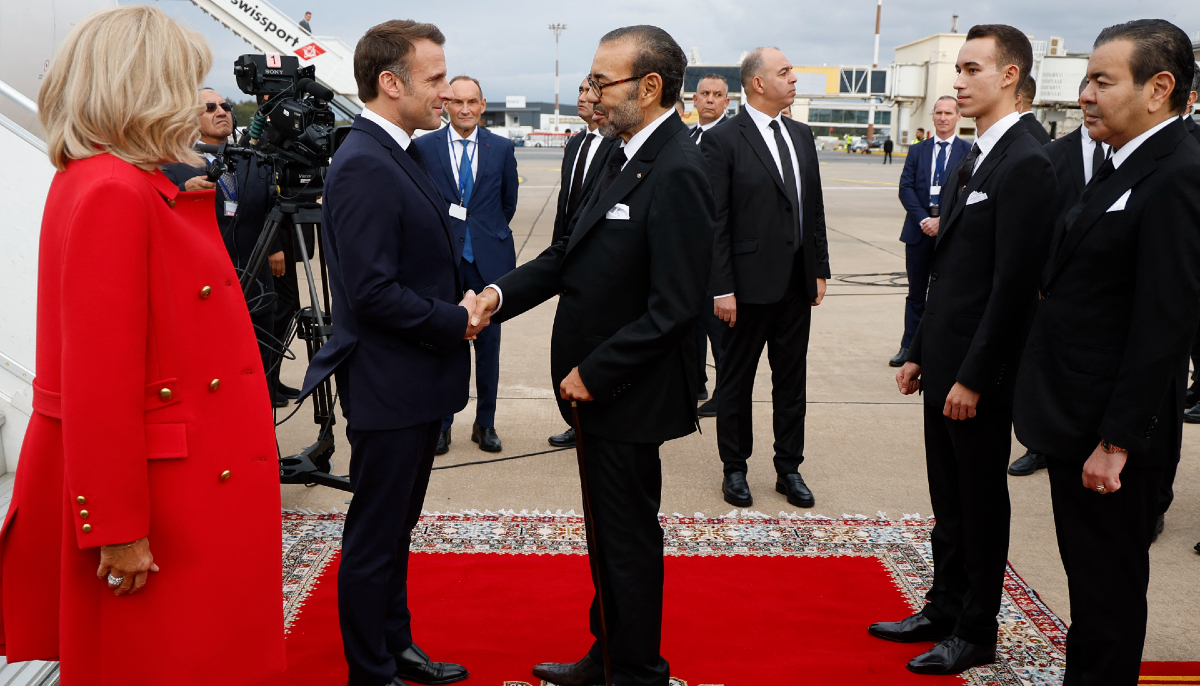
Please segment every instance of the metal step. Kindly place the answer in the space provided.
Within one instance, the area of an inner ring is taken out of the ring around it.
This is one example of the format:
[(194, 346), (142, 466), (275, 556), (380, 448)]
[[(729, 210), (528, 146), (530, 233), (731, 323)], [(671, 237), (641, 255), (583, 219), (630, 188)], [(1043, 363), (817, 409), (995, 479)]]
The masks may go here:
[(32, 661), (10, 664), (6, 663), (0, 656), (0, 686), (56, 686), (60, 683), (59, 674), (59, 664), (55, 662)]

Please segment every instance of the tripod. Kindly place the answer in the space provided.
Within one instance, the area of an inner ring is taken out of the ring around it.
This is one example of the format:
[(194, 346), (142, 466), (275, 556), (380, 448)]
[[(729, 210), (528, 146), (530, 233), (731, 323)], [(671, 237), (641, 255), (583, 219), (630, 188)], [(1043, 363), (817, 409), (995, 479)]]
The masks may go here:
[[(311, 306), (301, 310), (297, 317), (297, 336), (305, 341), (309, 361), (333, 334), (330, 316), (327, 268), (320, 228), (321, 220), (321, 205), (316, 201), (320, 191), (304, 189), (294, 198), (284, 201), (277, 197), (249, 260), (248, 268), (242, 275), (240, 283), (244, 296), (248, 295), (267, 258), (267, 252), (280, 230), (290, 225), (295, 234), (296, 244), (304, 266)], [(321, 427), (316, 441), (295, 455), (279, 457), (280, 482), (286, 484), (322, 485), (351, 492), (349, 479), (331, 474), (331, 460), (335, 447), (332, 427), (335, 421), (334, 397), (331, 379), (324, 379), (312, 392), (315, 423)], [(323, 289), (319, 294), (301, 228), (302, 224), (314, 224)]]

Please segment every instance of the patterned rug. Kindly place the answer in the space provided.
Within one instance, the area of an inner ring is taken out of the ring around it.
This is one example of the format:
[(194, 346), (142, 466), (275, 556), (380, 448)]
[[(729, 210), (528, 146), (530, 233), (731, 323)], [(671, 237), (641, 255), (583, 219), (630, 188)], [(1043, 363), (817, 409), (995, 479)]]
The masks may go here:
[[(930, 536), (932, 520), (909, 514), (899, 520), (844, 515), (838, 519), (807, 515), (803, 517), (781, 513), (777, 518), (736, 510), (723, 517), (661, 516), (666, 554), (673, 557), (840, 558), (874, 558), (882, 565), (899, 595), (913, 611), (920, 608), (933, 576)], [(424, 515), (414, 533), (412, 551), (439, 554), (544, 555), (585, 556), (584, 521), (573, 513), (534, 511), (438, 513)], [(971, 670), (963, 675), (962, 683), (974, 685), (1061, 684), (1064, 665), (1066, 627), (1010, 566), (1007, 570), (1000, 617), (1000, 645), (996, 664)], [(344, 515), (336, 513), (285, 512), (283, 541), (286, 624), (291, 632), (323, 572), (338, 553)], [(520, 686), (524, 681), (504, 681), (505, 686)], [(686, 686), (688, 682), (676, 678), (676, 686)]]

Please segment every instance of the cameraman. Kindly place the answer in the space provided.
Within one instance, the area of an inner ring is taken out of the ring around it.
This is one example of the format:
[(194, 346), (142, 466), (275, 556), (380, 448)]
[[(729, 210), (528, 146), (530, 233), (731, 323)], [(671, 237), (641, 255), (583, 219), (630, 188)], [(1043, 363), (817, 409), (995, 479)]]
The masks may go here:
[[(217, 224), (227, 251), (239, 275), (248, 267), (251, 255), (265, 224), (271, 201), (269, 189), (271, 170), (256, 159), (225, 160), (236, 163), (236, 172), (223, 174), (216, 182), (208, 181), (206, 168), (179, 163), (163, 166), (163, 173), (183, 191), (193, 191), (215, 189), (215, 208)], [(285, 268), (284, 254), (278, 236), (269, 249), (268, 261), (264, 263), (247, 298), (251, 319), (256, 331), (265, 372), (271, 377), (271, 367), (279, 356), (273, 351), (281, 345), (273, 337), (276, 296), (272, 277), (283, 275)], [(206, 108), (200, 115), (200, 143), (218, 145), (227, 141), (234, 131), (232, 108), (218, 92), (206, 87), (200, 93)], [(272, 396), (275, 407), (287, 406), (287, 399), (279, 396), (272, 387)], [(211, 163), (214, 156), (206, 155)]]

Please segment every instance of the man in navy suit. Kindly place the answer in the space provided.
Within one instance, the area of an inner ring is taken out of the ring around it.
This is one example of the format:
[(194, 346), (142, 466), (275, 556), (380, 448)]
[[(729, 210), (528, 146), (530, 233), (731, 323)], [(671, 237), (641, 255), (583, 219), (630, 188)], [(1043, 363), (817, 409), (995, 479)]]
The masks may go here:
[(351, 686), (403, 686), (404, 680), (443, 684), (466, 678), (468, 672), (459, 665), (432, 662), (413, 642), (407, 605), (407, 562), (412, 530), (420, 516), (442, 419), (466, 406), (470, 366), (467, 340), (474, 339), (488, 317), (473, 318), (474, 293), (463, 298), (457, 269), (459, 256), (445, 206), (410, 135), (417, 129), (436, 129), (444, 102), (454, 95), (445, 79), (444, 36), (434, 25), (392, 20), (370, 28), (356, 46), (353, 65), (359, 96), (365, 107), (334, 156), (326, 177), (322, 226), (334, 315), (332, 339), (311, 360), (301, 397), (334, 373), (351, 446), (350, 477), (354, 498), (345, 522), (338, 582), (339, 619)]
[[(508, 139), (491, 133), (478, 125), (486, 104), (478, 81), (468, 76), (457, 76), (449, 82), (454, 96), (447, 104), (451, 124), (415, 141), (446, 207), (460, 261), (458, 267), (462, 289), (478, 292), (516, 267), (516, 256), (510, 223), (517, 207), (518, 181), (514, 144)], [(477, 404), (471, 439), (484, 451), (499, 452), (502, 446), (494, 426), (499, 371), (500, 329), (498, 324), (482, 330), (475, 341)], [(453, 417), (451, 413), (443, 419), (436, 452), (442, 455), (449, 450)]]
[(956, 136), (957, 126), (961, 116), (955, 96), (944, 95), (935, 102), (933, 116), (936, 135), (910, 147), (901, 176), (899, 198), (907, 213), (900, 240), (906, 244), (906, 268), (909, 286), (905, 309), (905, 327), (899, 351), (888, 363), (893, 367), (901, 367), (906, 360), (913, 337), (924, 312), (932, 258), (940, 221), (939, 212), (940, 189), (957, 163), (970, 151), (970, 144)]

